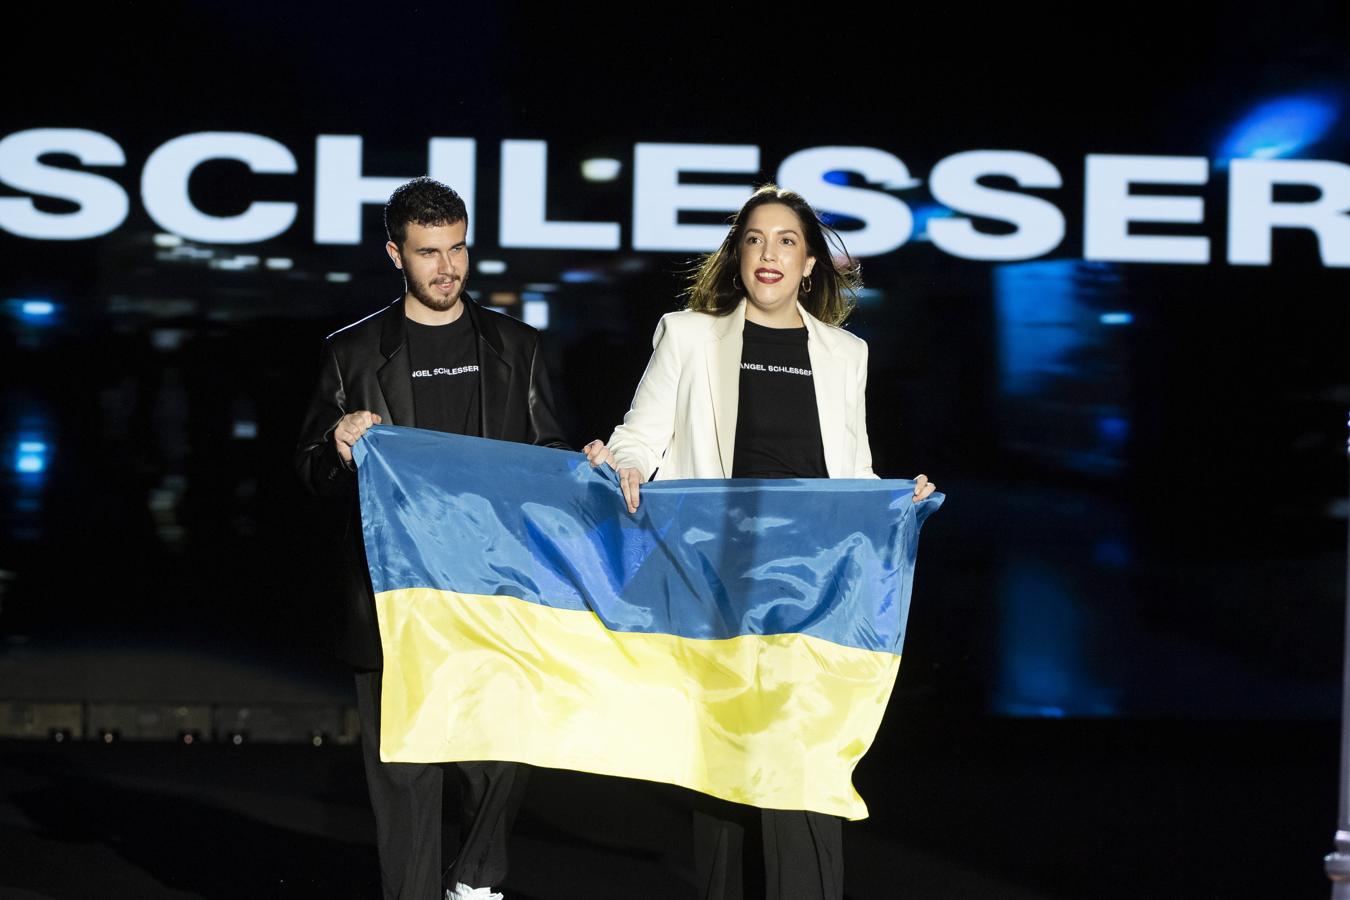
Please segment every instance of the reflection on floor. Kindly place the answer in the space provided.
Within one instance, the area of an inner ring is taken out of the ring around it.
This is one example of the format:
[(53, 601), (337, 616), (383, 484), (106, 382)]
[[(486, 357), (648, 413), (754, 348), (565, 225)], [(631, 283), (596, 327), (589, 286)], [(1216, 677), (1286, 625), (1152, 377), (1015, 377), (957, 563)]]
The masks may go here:
[[(1320, 857), (1330, 846), (1335, 818), (1337, 731), (1332, 723), (1213, 723), (957, 719), (894, 709), (856, 779), (873, 817), (845, 827), (849, 898), (1058, 900), (1071, 898), (1326, 897)], [(357, 748), (291, 745), (10, 740), (0, 743), (0, 894), (7, 898), (136, 898), (377, 897), (376, 864)], [(685, 796), (663, 786), (537, 769), (517, 830), (507, 896), (517, 900), (693, 897)]]

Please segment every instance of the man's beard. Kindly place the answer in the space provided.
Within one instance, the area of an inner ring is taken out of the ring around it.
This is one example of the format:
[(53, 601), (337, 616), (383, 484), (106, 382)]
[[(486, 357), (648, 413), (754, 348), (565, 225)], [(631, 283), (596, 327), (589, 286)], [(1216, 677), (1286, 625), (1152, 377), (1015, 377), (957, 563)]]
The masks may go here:
[(434, 311), (441, 312), (451, 309), (463, 294), (464, 286), (464, 277), (457, 278), (459, 289), (451, 295), (442, 295), (439, 290), (435, 289), (432, 282), (423, 283), (408, 278), (410, 291), (416, 299), (428, 308)]

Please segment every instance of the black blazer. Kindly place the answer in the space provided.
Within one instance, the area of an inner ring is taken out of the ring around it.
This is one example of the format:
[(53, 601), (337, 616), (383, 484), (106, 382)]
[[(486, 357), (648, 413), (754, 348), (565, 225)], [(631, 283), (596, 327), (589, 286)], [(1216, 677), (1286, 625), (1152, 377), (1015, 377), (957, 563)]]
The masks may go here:
[[(338, 656), (360, 669), (379, 669), (383, 664), (372, 590), (365, 556), (355, 485), (355, 471), (340, 458), (331, 435), (342, 415), (362, 409), (377, 413), (386, 424), (416, 426), (402, 297), (391, 305), (332, 334), (324, 342), (320, 375), (303, 423), (293, 462), (301, 479), (313, 494), (346, 497), (346, 528), (343, 540), (344, 572), (337, 646)], [(480, 437), (570, 449), (555, 416), (547, 372), (539, 351), (539, 332), (518, 320), (484, 309), (465, 295), (465, 311), (477, 335), (480, 395)]]

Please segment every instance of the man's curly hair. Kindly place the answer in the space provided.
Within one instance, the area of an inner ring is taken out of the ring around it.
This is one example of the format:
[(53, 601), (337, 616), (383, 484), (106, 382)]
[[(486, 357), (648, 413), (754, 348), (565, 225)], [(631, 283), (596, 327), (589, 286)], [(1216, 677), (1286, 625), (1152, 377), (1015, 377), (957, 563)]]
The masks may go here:
[(427, 176), (421, 176), (401, 185), (393, 192), (384, 208), (384, 221), (388, 239), (402, 248), (409, 224), (432, 227), (454, 224), (467, 220), (467, 208), (459, 194), (448, 186)]

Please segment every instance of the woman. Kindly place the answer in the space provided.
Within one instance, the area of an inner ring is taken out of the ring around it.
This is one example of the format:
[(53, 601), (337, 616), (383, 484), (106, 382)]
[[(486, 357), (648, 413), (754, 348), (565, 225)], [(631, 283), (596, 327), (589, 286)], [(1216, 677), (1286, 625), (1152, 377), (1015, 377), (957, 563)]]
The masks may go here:
[[(687, 291), (687, 309), (663, 317), (654, 335), (654, 352), (628, 413), (607, 444), (595, 440), (584, 449), (593, 465), (608, 461), (617, 471), (630, 513), (640, 506), (640, 484), (650, 479), (727, 478), (874, 478), (865, 422), (867, 344), (839, 327), (851, 311), (859, 284), (856, 264), (834, 262), (826, 232), (837, 238), (800, 195), (768, 184), (755, 192), (739, 211), (723, 244), (700, 264)], [(766, 896), (774, 900), (843, 897), (840, 819), (816, 812), (761, 810)], [(694, 833), (700, 887), (706, 900), (740, 898), (738, 807), (721, 801), (701, 800)], [(915, 501), (926, 498), (936, 488), (921, 474), (916, 480)]]

